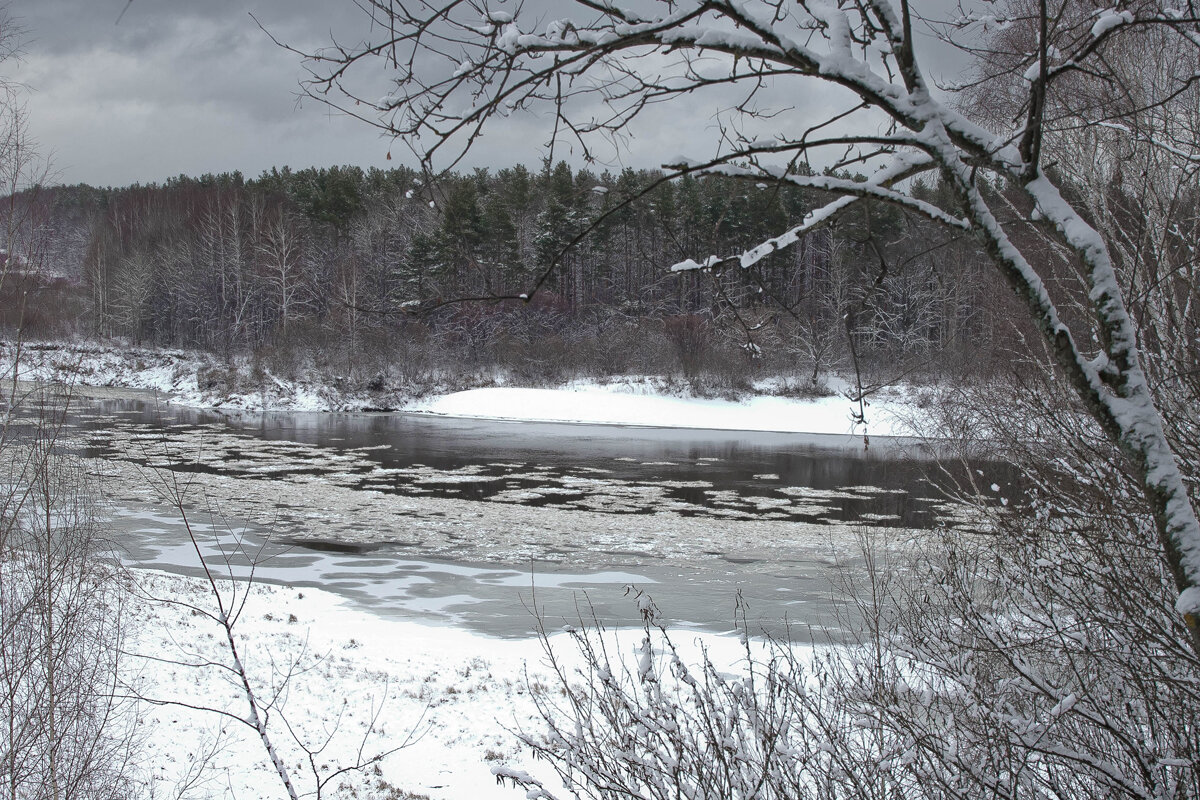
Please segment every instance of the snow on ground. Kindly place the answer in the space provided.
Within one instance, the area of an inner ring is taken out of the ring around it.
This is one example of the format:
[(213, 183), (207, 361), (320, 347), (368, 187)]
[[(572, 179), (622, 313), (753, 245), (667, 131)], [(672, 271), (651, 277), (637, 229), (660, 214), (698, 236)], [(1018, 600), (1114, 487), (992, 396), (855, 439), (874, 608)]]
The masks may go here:
[[(310, 412), (351, 411), (385, 408), (455, 417), (707, 429), (838, 434), (863, 433), (863, 426), (854, 424), (851, 414), (857, 407), (845, 397), (846, 384), (834, 378), (829, 382), (835, 393), (830, 397), (798, 398), (771, 395), (776, 387), (765, 381), (759, 388), (763, 393), (739, 401), (677, 396), (657, 379), (637, 376), (607, 382), (577, 381), (558, 389), (502, 387), (467, 390), (416, 400), (401, 387), (391, 387), (376, 393), (333, 385), (352, 383), (340, 378), (286, 379), (255, 363), (218, 364), (211, 355), (196, 352), (64, 343), (27, 343), (21, 347), (19, 377), (32, 381), (58, 381), (84, 387), (115, 387), (162, 392), (168, 402), (200, 408)], [(867, 431), (874, 435), (912, 435), (912, 421), (919, 413), (910, 391), (899, 387), (874, 396), (867, 406)], [(0, 343), (0, 363), (12, 363), (17, 350), (12, 343)]]
[(0, 364), (18, 363), (17, 378), (26, 381), (64, 383), (78, 388), (85, 394), (98, 387), (131, 389), (160, 393), (165, 401), (200, 408), (255, 410), (324, 411), (353, 411), (373, 406), (371, 398), (347, 394), (315, 381), (286, 380), (244, 358), (228, 365), (220, 363), (210, 354), (194, 351), (58, 342), (22, 344), (19, 350), (12, 342), (0, 342)]
[[(563, 389), (492, 388), (476, 389), (432, 398), (410, 406), (409, 410), (449, 416), (509, 420), (581, 423), (730, 430), (839, 434), (862, 432), (862, 426), (856, 426), (850, 415), (854, 407), (843, 395), (800, 399), (772, 396), (756, 396), (737, 401), (631, 393), (627, 388), (579, 383)], [(897, 391), (867, 408), (868, 431), (875, 435), (912, 435), (912, 429), (903, 421), (913, 413), (904, 393)]]
[[(366, 770), (337, 776), (322, 791), (325, 797), (440, 798), (470, 800), (520, 796), (513, 789), (498, 787), (489, 769), (500, 764), (533, 772), (553, 791), (559, 784), (546, 764), (533, 763), (512, 730), (539, 731), (530, 688), (557, 692), (537, 640), (494, 639), (460, 628), (435, 627), (404, 619), (379, 617), (318, 589), (256, 584), (239, 609), (239, 647), (262, 697), (275, 698), (270, 717), (275, 740), (302, 793), (313, 793), (313, 770), (322, 778), (361, 757), (407, 745)], [(284, 797), (283, 789), (255, 732), (239, 721), (246, 715), (245, 701), (227, 668), (229, 655), (204, 584), (195, 578), (134, 569), (138, 597), (128, 605), (127, 667), (139, 695), (162, 704), (142, 703), (139, 714), (143, 777), (150, 783), (148, 794), (176, 796), (183, 786), (198, 798)], [(613, 385), (580, 382), (561, 389), (492, 388), (442, 395), (411, 405), (411, 410), (434, 414), (503, 419), (742, 430), (846, 433), (852, 430), (849, 401), (844, 396), (810, 399), (756, 396), (740, 402), (670, 396), (654, 380), (639, 379)], [(201, 407), (310, 411), (359, 410), (378, 404), (368, 396), (355, 397), (315, 381), (288, 381), (259, 368), (249, 390), (244, 375), (199, 353), (75, 344), (26, 344), (21, 351), (19, 380), (160, 391), (172, 402)], [(736, 672), (742, 653), (735, 638), (688, 632), (676, 640), (694, 663), (702, 643), (716, 663)], [(901, 391), (868, 408), (871, 434), (904, 434), (901, 419), (911, 405)], [(523, 522), (499, 525), (500, 530), (527, 540), (530, 509), (511, 507)], [(641, 639), (641, 630), (625, 630), (615, 651), (631, 656)], [(615, 517), (601, 535), (625, 543), (630, 523)], [(557, 653), (575, 655), (567, 635), (552, 636)], [(784, 538), (755, 529), (754, 542), (774, 546)], [(300, 485), (294, 506), (312, 511), (311, 498)], [(12, 343), (0, 343), (0, 358), (12, 364), (17, 351)], [(554, 531), (570, 530), (578, 547), (580, 531), (554, 516)], [(218, 475), (197, 475), (210, 483), (235, 482)], [(444, 502), (429, 498), (406, 498), (404, 504)], [(310, 761), (292, 734), (315, 752)], [(605, 515), (586, 514), (583, 518), (607, 523)], [(688, 550), (695, 550), (697, 536), (687, 536)], [(356, 492), (353, 504), (362, 505), (364, 492)], [(789, 537), (804, 528), (789, 523)], [(784, 524), (760, 519), (755, 525)]]
[[(324, 790), (325, 797), (445, 798), (455, 800), (520, 797), (513, 789), (497, 787), (490, 768), (502, 764), (534, 773), (553, 791), (560, 783), (546, 764), (535, 762), (511, 731), (519, 728), (535, 733), (541, 729), (529, 691), (559, 691), (537, 640), (500, 640), (461, 630), (380, 617), (355, 609), (334, 595), (316, 589), (256, 584), (251, 589), (236, 624), (242, 656), (262, 698), (280, 696), (270, 721), (275, 743), (302, 794), (314, 789), (312, 762), (322, 777), (344, 766), (412, 741), (367, 770), (335, 777)], [(187, 704), (142, 705), (139, 720), (143, 751), (140, 761), (154, 794), (174, 795), (180, 784), (195, 782), (190, 796), (202, 798), (286, 797), (256, 732), (244, 724), (201, 707), (210, 706), (244, 719), (248, 709), (231, 673), (213, 665), (230, 663), (221, 626), (197, 610), (214, 611), (213, 599), (202, 580), (133, 569), (136, 599), (127, 609), (127, 666), (142, 697)], [(688, 633), (677, 638), (686, 658), (695, 658), (702, 643), (716, 664), (734, 666), (742, 654), (736, 638)], [(617, 632), (617, 652), (632, 654), (642, 635), (638, 629)], [(565, 633), (550, 637), (556, 653), (570, 663), (578, 659)], [(321, 749), (313, 763), (290, 737), (286, 725), (311, 749)]]
[[(186, 351), (137, 348), (119, 348), (102, 345), (55, 343), (27, 343), (0, 342), (0, 364), (17, 365), (15, 378), (26, 381), (51, 382), (92, 387), (116, 387), (147, 390), (181, 395), (195, 391), (197, 373), (208, 361), (199, 354)], [(14, 376), (8, 370), (3, 377), (10, 381)]]

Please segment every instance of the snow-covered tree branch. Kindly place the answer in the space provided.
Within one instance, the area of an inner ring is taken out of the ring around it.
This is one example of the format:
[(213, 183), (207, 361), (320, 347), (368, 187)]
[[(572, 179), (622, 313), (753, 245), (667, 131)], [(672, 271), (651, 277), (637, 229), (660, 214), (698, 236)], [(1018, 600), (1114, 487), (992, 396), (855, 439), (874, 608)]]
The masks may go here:
[[(1134, 321), (1106, 237), (1092, 225), (1086, 205), (1069, 199), (1047, 162), (1047, 134), (1061, 117), (1061, 96), (1113, 76), (1109, 55), (1144, 38), (1165, 39), (1195, 56), (1200, 34), (1189, 6), (1140, 1), (1106, 9), (1089, 3), (1009, 2), (989, 17), (967, 14), (939, 21), (925, 20), (917, 3), (868, 0), (856, 3), (708, 0), (624, 7), (608, 0), (580, 0), (547, 14), (485, 2), (415, 3), (373, 0), (360, 4), (372, 20), (370, 39), (307, 53), (308, 93), (408, 142), (431, 172), (455, 166), (485, 131), (525, 112), (553, 115), (550, 150), (570, 144), (588, 161), (622, 150), (663, 105), (704, 103), (718, 109), (705, 153), (660, 155), (664, 169), (675, 176), (710, 171), (819, 188), (835, 197), (824, 213), (840, 211), (864, 197), (908, 208), (975, 236), (1022, 302), (1084, 406), (1137, 472), (1179, 595), (1178, 606), (1200, 651), (1200, 528), (1146, 376)], [(977, 114), (934, 85), (915, 27), (940, 31), (946, 38), (983, 57), (973, 89), (986, 91), (1002, 85), (1017, 112), (1003, 119)], [(1032, 221), (1085, 275), (1090, 315), (1070, 324), (1045, 281), (1044, 264), (1025, 234)], [(756, 255), (792, 245), (804, 225), (738, 255), (698, 253), (676, 269), (753, 263)], [(925, 172), (941, 178), (953, 198), (953, 209), (943, 210), (913, 196), (911, 177)], [(1171, 83), (1151, 87), (1139, 107), (1156, 108), (1179, 94)], [(1014, 219), (994, 187), (1022, 198), (1030, 217)], [(1012, 49), (993, 34), (997, 28), (1019, 31)], [(381, 61), (393, 83), (386, 91), (376, 82)], [(804, 102), (815, 96), (825, 111), (814, 114)]]

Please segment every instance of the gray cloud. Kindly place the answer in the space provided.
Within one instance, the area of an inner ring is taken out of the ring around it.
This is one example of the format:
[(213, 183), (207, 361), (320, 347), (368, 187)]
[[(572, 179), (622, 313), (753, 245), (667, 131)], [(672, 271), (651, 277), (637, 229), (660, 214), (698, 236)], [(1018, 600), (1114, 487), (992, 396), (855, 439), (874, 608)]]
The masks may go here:
[(253, 176), (273, 165), (384, 164), (389, 144), (367, 127), (331, 115), (317, 103), (297, 104), (298, 82), (304, 74), (297, 56), (275, 46), (250, 17), (251, 12), (275, 35), (304, 49), (325, 45), (331, 32), (351, 32), (359, 20), (354, 5), (308, 0), (135, 0), (117, 25), (125, 0), (26, 0), (13, 5), (11, 13), (25, 29), (25, 58), (15, 67), (6, 64), (6, 73), (29, 87), (29, 128), (41, 148), (52, 156), (60, 181), (108, 184), (161, 180), (176, 174), (239, 169)]
[[(329, 44), (331, 35), (353, 43), (368, 34), (363, 15), (351, 0), (135, 0), (116, 25), (127, 0), (16, 0), (9, 12), (25, 27), (26, 57), (18, 64), (0, 64), (0, 71), (28, 85), (30, 130), (43, 151), (52, 157), (60, 181), (105, 184), (158, 181), (174, 175), (239, 170), (253, 176), (272, 166), (352, 164), (383, 167), (413, 161), (402, 144), (392, 144), (368, 125), (339, 116), (315, 101), (297, 102), (298, 82), (305, 76), (299, 57), (276, 46), (256, 25), (251, 13), (279, 39), (307, 51)], [(643, 119), (627, 153), (601, 152), (611, 165), (654, 166), (657, 160), (681, 152), (699, 157), (711, 154), (715, 134), (712, 123), (721, 98), (709, 96), (704, 103), (656, 108)], [(462, 166), (501, 166), (538, 163), (553, 125), (549, 116), (516, 116), (491, 127)], [(825, 110), (834, 99), (827, 93), (801, 98), (796, 120)], [(383, 95), (387, 74), (380, 66), (377, 76)], [(571, 157), (570, 145), (555, 150), (556, 157)]]

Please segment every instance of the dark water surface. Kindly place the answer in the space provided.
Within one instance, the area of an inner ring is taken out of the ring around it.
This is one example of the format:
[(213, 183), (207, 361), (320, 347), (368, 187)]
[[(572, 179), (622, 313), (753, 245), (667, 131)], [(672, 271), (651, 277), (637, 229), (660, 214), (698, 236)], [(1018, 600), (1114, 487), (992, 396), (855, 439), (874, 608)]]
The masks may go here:
[[(147, 431), (165, 427), (177, 431), (221, 424), (246, 447), (226, 444), (223, 462), (188, 465), (185, 461), (172, 468), (250, 477), (261, 477), (261, 464), (254, 463), (257, 441), (297, 442), (340, 453), (354, 451), (358, 465), (338, 468), (363, 474), (357, 487), (383, 492), (632, 514), (660, 512), (664, 499), (682, 516), (760, 516), (821, 524), (840, 523), (926, 529), (937, 525), (951, 489), (963, 485), (968, 468), (960, 463), (939, 463), (930, 447), (917, 440), (874, 436), (866, 449), (861, 436), (728, 431), (478, 420), (411, 414), (356, 414), (278, 413), (234, 415), (132, 401), (100, 401), (101, 411)], [(1010, 467), (997, 462), (969, 465), (985, 483), (1009, 486), (1015, 478)], [(641, 503), (628, 492), (620, 492), (621, 502), (606, 502), (614, 487), (663, 486), (650, 501)], [(321, 474), (321, 465), (305, 463), (281, 466), (272, 461), (275, 475)], [(107, 456), (103, 444), (93, 444), (89, 455)], [(380, 476), (379, 468), (402, 474)], [(109, 426), (108, 420), (93, 423), (94, 428)]]

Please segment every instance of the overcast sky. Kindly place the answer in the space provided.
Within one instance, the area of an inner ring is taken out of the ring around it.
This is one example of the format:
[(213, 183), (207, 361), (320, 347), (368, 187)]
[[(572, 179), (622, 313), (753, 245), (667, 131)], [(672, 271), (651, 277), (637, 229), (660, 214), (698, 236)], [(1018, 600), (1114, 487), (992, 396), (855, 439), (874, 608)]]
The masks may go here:
[[(174, 175), (239, 170), (252, 177), (273, 166), (327, 166), (337, 164), (386, 167), (408, 162), (407, 153), (364, 124), (333, 114), (314, 100), (298, 104), (298, 82), (304, 74), (298, 57), (274, 45), (252, 20), (251, 13), (278, 38), (307, 51), (328, 43), (332, 32), (357, 42), (364, 35), (363, 18), (350, 0), (132, 0), (82, 0), (10, 0), (10, 14), (24, 29), (24, 56), (20, 63), (3, 65), (3, 72), (28, 87), (29, 127), (41, 151), (51, 155), (58, 182), (115, 185), (163, 180)], [(638, 167), (638, 151), (662, 158), (688, 149), (689, 141), (711, 141), (711, 110), (676, 106), (663, 111), (662, 124), (647, 125), (626, 160)], [(468, 164), (499, 166), (538, 163), (549, 126), (534, 120), (508, 121), (504, 129), (491, 130)], [(395, 160), (385, 160), (390, 148)]]
[(25, 29), (25, 55), (18, 67), (5, 70), (29, 88), (29, 126), (41, 150), (50, 154), (62, 183), (120, 184), (162, 180), (173, 175), (240, 170), (252, 176), (273, 165), (385, 164), (388, 143), (367, 127), (328, 114), (318, 103), (297, 104), (297, 84), (302, 74), (298, 57), (273, 45), (250, 17), (251, 11), (279, 37), (302, 46), (322, 45), (339, 22), (334, 12), (341, 9), (341, 28), (358, 12), (339, 0), (134, 0), (122, 16), (127, 0), (14, 0), (9, 11)]

